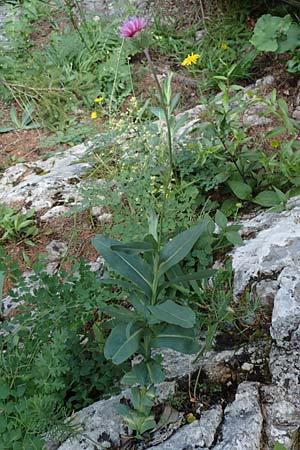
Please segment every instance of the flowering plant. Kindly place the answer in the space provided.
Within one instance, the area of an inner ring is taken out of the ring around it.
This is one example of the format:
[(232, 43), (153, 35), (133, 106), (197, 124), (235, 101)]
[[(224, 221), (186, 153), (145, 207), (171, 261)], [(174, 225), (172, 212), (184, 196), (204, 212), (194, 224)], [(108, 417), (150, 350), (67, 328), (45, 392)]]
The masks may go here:
[[(123, 383), (132, 386), (131, 393), (132, 407), (123, 404), (118, 407), (119, 412), (131, 429), (135, 431), (138, 438), (146, 431), (156, 427), (154, 416), (151, 411), (154, 403), (155, 392), (154, 385), (163, 381), (164, 377), (161, 357), (152, 353), (153, 348), (167, 347), (189, 354), (198, 352), (198, 345), (195, 333), (196, 316), (187, 304), (185, 298), (180, 298), (180, 290), (187, 281), (204, 278), (209, 275), (204, 271), (186, 277), (179, 264), (189, 253), (200, 237), (205, 233), (210, 221), (206, 218), (202, 219), (199, 223), (177, 235), (163, 246), (162, 234), (165, 206), (167, 200), (173, 174), (173, 139), (178, 127), (183, 125), (182, 118), (177, 120), (173, 112), (179, 100), (179, 94), (172, 98), (171, 80), (173, 76), (168, 76), (161, 87), (147, 47), (143, 49), (156, 84), (161, 107), (153, 108), (153, 112), (161, 119), (165, 121), (167, 132), (168, 163), (164, 179), (163, 202), (159, 217), (154, 211), (149, 217), (149, 232), (142, 242), (122, 243), (100, 234), (94, 237), (93, 244), (112, 269), (124, 279), (104, 279), (103, 283), (118, 284), (128, 292), (127, 298), (130, 308), (125, 308), (119, 305), (106, 305), (102, 311), (113, 318), (109, 323), (111, 331), (105, 345), (104, 355), (118, 365), (139, 353), (143, 360), (123, 377)], [(120, 36), (124, 39), (138, 39), (138, 45), (142, 43), (142, 32), (147, 25), (146, 19), (139, 17), (132, 17), (119, 28)]]

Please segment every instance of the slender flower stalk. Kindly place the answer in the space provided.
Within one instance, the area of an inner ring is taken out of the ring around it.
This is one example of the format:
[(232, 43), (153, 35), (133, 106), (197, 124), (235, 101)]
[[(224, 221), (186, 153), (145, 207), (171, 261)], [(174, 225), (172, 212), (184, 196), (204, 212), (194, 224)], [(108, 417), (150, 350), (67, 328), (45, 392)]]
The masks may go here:
[(160, 215), (160, 231), (158, 234), (158, 245), (160, 248), (161, 241), (165, 207), (173, 172), (173, 142), (170, 118), (170, 109), (169, 100), (164, 93), (161, 86), (147, 46), (148, 40), (146, 35), (144, 36), (140, 33), (147, 25), (146, 19), (142, 17), (132, 17), (124, 22), (119, 31), (124, 43), (125, 39), (134, 37), (140, 34), (135, 40), (136, 46), (139, 50), (143, 50), (154, 78), (157, 88), (162, 108), (165, 118), (167, 130), (167, 143), (169, 159), (169, 169), (164, 181), (164, 193), (163, 202)]
[(170, 165), (171, 171), (172, 173), (173, 167), (173, 158), (172, 153), (173, 149), (172, 140), (172, 136), (170, 124), (170, 119), (168, 110), (168, 106), (166, 103), (164, 95), (160, 84), (151, 58), (149, 52), (148, 48), (144, 49), (144, 53), (146, 57), (149, 64), (149, 66), (152, 72), (158, 89), (159, 95), (164, 113), (167, 127), (168, 144), (169, 158)]

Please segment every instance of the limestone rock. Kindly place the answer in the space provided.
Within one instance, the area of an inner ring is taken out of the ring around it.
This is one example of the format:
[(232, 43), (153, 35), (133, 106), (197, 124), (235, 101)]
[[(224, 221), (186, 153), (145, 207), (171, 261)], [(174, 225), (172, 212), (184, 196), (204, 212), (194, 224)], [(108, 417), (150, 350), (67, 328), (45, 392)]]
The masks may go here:
[(219, 404), (202, 413), (200, 420), (195, 420), (192, 424), (185, 425), (176, 431), (174, 435), (169, 439), (167, 441), (153, 447), (152, 446), (147, 449), (151, 450), (185, 450), (202, 449), (204, 450), (210, 448), (214, 441), (217, 430), (222, 420), (223, 413), (222, 408)]
[(266, 212), (261, 214), (256, 218), (245, 223), (246, 228), (257, 225), (260, 230), (254, 238), (246, 241), (244, 245), (236, 249), (233, 253), (232, 265), (235, 273), (234, 282), (234, 294), (236, 299), (245, 291), (246, 287), (251, 285), (255, 281), (262, 279), (277, 280), (279, 273), (287, 266), (295, 266), (299, 265), (300, 259), (299, 245), (300, 233), (300, 209), (298, 205), (290, 210), (286, 210), (279, 214), (269, 214)]
[[(119, 445), (121, 435), (126, 435), (127, 427), (125, 431), (122, 418), (117, 412), (116, 407), (122, 398), (130, 399), (130, 390), (126, 390), (119, 395), (110, 398), (106, 400), (101, 400), (81, 410), (72, 417), (72, 424), (78, 428), (78, 434), (71, 437), (64, 442), (59, 448), (59, 450), (90, 450), (95, 450), (95, 444), (103, 448), (103, 444)], [(165, 401), (170, 395), (174, 394), (175, 384), (166, 382), (159, 385), (157, 391), (158, 401)], [(55, 445), (50, 440), (47, 444), (49, 447)]]
[(250, 106), (244, 114), (243, 117), (243, 124), (250, 127), (259, 126), (269, 124), (270, 124), (274, 121), (270, 118), (266, 117), (263, 116), (263, 114), (266, 109), (266, 104), (262, 102), (256, 102), (256, 103)]
[(219, 442), (211, 449), (215, 450), (256, 450), (260, 449), (263, 422), (263, 418), (260, 406), (259, 395), (259, 384), (255, 383), (245, 382), (239, 385), (234, 402), (226, 407), (225, 412), (225, 418), (222, 428)]
[(68, 246), (66, 242), (56, 240), (52, 240), (46, 247), (47, 253), (47, 260), (50, 261), (56, 261), (61, 259), (66, 256), (68, 250)]
[[(46, 160), (39, 160), (34, 162), (17, 164), (7, 169), (0, 179), (0, 202), (6, 203), (19, 202), (23, 202), (24, 206), (24, 210), (32, 208), (38, 211), (47, 207), (48, 210), (42, 215), (41, 220), (47, 220), (51, 218), (65, 213), (67, 209), (80, 203), (83, 198), (78, 189), (86, 185), (80, 178), (83, 171), (89, 167), (89, 163), (81, 162), (80, 159), (88, 152), (89, 145), (80, 144), (67, 150), (61, 155), (52, 157)], [(100, 189), (105, 184), (105, 180), (95, 180)]]
[[(299, 265), (291, 264), (284, 268), (278, 278), (279, 288), (274, 299), (274, 305), (272, 319), (271, 335), (276, 342), (278, 346), (289, 346), (291, 342), (295, 348), (300, 349), (300, 270)], [(298, 243), (298, 253), (300, 251)]]
[(300, 120), (300, 106), (297, 106), (294, 110), (292, 114), (292, 117), (297, 120)]

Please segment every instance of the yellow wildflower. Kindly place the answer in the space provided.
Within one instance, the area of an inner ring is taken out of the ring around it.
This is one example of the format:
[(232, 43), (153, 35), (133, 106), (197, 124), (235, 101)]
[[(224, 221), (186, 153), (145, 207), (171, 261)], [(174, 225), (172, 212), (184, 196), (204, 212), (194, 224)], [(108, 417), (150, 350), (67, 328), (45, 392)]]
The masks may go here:
[(95, 98), (94, 102), (97, 103), (99, 103), (103, 101), (105, 99), (102, 97), (99, 97)]
[(91, 119), (96, 119), (97, 117), (97, 113), (98, 112), (94, 111), (93, 112), (92, 111), (90, 115)]
[(271, 147), (276, 148), (278, 148), (280, 143), (279, 142), (277, 139), (272, 139), (269, 143)]
[(192, 63), (195, 64), (200, 57), (200, 54), (195, 53), (191, 53), (183, 60), (181, 64), (182, 66), (191, 65)]
[(227, 50), (228, 49), (228, 45), (226, 43), (222, 42), (221, 47), (222, 50)]

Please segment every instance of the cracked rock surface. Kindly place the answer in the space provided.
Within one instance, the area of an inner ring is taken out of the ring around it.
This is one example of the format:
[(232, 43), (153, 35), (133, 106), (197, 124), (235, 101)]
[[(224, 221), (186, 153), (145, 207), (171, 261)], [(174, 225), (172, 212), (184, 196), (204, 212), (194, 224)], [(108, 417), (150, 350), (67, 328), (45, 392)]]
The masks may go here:
[(263, 420), (263, 416), (261, 411), (259, 395), (259, 384), (257, 383), (244, 382), (238, 386), (235, 399), (233, 402), (226, 407), (224, 415), (225, 416), (223, 425), (221, 431), (219, 441), (216, 446), (213, 447), (213, 450), (256, 450), (260, 448)]
[[(89, 167), (88, 163), (79, 161), (87, 152), (88, 146), (80, 144), (65, 151), (63, 155), (51, 157), (46, 160), (40, 160), (28, 163), (20, 163), (7, 169), (0, 179), (0, 202), (6, 203), (23, 202), (25, 210), (33, 208), (37, 211), (46, 208), (47, 212), (41, 217), (42, 221), (63, 214), (69, 208), (79, 203), (82, 197), (81, 197), (79, 188), (85, 184), (80, 177), (83, 172)], [(105, 182), (98, 179), (99, 189), (104, 188)]]

